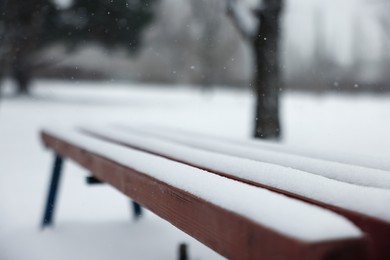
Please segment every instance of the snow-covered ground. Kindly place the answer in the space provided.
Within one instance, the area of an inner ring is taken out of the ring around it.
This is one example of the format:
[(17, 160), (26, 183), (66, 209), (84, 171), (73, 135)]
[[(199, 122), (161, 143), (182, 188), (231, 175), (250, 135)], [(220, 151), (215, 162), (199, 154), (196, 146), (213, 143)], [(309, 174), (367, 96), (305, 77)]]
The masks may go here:
[[(253, 98), (249, 92), (233, 90), (216, 90), (205, 93), (191, 87), (144, 86), (123, 84), (84, 83), (69, 85), (68, 83), (39, 81), (35, 86), (32, 98), (16, 98), (9, 96), (0, 101), (0, 259), (60, 259), (176, 259), (178, 243), (187, 242), (191, 259), (220, 259), (221, 257), (149, 212), (138, 222), (132, 221), (127, 199), (116, 191), (106, 186), (91, 187), (84, 184), (83, 177), (87, 172), (72, 163), (66, 163), (56, 215), (56, 225), (54, 229), (40, 230), (39, 225), (53, 156), (43, 148), (39, 140), (39, 128), (48, 125), (58, 125), (116, 123), (151, 125), (161, 125), (227, 137), (248, 138), (251, 133), (252, 108)], [(344, 95), (329, 94), (320, 96), (298, 93), (286, 93), (282, 98), (283, 143), (291, 147), (329, 151), (336, 151), (347, 156), (358, 154), (390, 158), (390, 124), (389, 120), (390, 96)]]

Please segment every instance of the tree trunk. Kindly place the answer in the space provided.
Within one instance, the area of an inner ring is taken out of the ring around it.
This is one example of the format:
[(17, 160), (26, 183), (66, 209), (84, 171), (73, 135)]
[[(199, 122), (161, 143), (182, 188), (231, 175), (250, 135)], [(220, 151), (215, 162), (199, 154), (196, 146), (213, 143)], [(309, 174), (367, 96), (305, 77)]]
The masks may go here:
[(24, 95), (29, 93), (31, 79), (33, 75), (34, 62), (34, 55), (39, 48), (40, 40), (44, 29), (43, 24), (46, 15), (49, 10), (49, 0), (31, 0), (27, 1), (19, 0), (6, 0), (2, 7), (4, 11), (3, 20), (4, 31), (7, 32), (1, 39), (2, 50), (3, 54), (1, 58), (1, 65), (7, 68), (11, 77), (15, 80), (17, 87), (17, 94)]
[(23, 66), (19, 67), (14, 68), (13, 75), (14, 78), (17, 86), (17, 94), (20, 95), (28, 95), (30, 92), (31, 75), (30, 70), (26, 68)]
[(261, 10), (258, 14), (259, 21), (258, 32), (252, 42), (255, 55), (255, 73), (254, 86), (256, 94), (256, 113), (254, 135), (257, 138), (271, 139), (273, 138), (278, 139), (280, 135), (279, 106), (279, 94), (282, 89), (279, 70), (279, 53), (278, 49), (279, 41), (279, 31), (280, 15), (282, 7), (282, 0), (265, 0), (265, 10)]

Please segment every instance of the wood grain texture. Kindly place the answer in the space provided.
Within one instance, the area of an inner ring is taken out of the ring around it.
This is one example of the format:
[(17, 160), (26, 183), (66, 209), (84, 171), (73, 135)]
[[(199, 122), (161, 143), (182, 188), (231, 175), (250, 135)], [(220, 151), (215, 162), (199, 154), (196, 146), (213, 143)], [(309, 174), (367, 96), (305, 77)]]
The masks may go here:
[(94, 137), (134, 149), (156, 155), (191, 166), (222, 176), (242, 182), (255, 186), (263, 188), (283, 194), (287, 196), (307, 202), (330, 210), (344, 216), (352, 222), (368, 235), (368, 238), (370, 259), (381, 260), (390, 260), (390, 223), (384, 221), (379, 219), (343, 208), (332, 205), (307, 197), (287, 191), (262, 184), (262, 183), (252, 181), (212, 169), (205, 167), (202, 165), (190, 163), (177, 158), (164, 155), (133, 145), (133, 144), (106, 137), (86, 130), (79, 130), (82, 132)]
[(287, 259), (291, 260), (312, 259), (367, 259), (366, 239), (362, 238), (310, 243), (291, 238), (254, 222), (245, 217), (208, 202), (183, 190), (160, 181), (147, 175), (71, 144), (47, 133), (42, 133), (43, 143), (62, 156), (73, 160), (92, 172), (95, 177), (109, 184), (155, 213), (225, 257), (229, 259)]

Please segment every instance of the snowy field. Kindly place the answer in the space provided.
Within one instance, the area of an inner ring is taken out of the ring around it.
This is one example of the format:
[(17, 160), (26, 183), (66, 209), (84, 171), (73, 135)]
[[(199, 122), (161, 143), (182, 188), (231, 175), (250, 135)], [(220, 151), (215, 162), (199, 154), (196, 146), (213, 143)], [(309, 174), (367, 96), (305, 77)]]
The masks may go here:
[[(160, 125), (233, 138), (248, 138), (251, 133), (251, 126), (253, 98), (249, 92), (233, 90), (215, 90), (205, 93), (191, 87), (142, 86), (121, 84), (84, 83), (70, 86), (66, 83), (41, 81), (35, 84), (32, 98), (18, 98), (8, 95), (0, 101), (0, 260), (93, 259), (176, 259), (178, 243), (184, 242), (189, 244), (190, 259), (222, 259), (218, 255), (149, 212), (139, 221), (135, 222), (131, 218), (128, 200), (112, 188), (105, 186), (87, 186), (84, 182), (85, 171), (72, 163), (66, 163), (56, 215), (56, 225), (54, 229), (40, 230), (39, 225), (46, 193), (52, 159), (52, 154), (43, 148), (39, 139), (39, 131), (43, 126), (54, 125), (121, 123), (141, 125)], [(390, 115), (390, 96), (352, 95), (285, 93), (281, 101), (282, 107), (283, 143), (287, 146), (327, 153), (335, 152), (347, 156), (354, 155), (390, 159)]]

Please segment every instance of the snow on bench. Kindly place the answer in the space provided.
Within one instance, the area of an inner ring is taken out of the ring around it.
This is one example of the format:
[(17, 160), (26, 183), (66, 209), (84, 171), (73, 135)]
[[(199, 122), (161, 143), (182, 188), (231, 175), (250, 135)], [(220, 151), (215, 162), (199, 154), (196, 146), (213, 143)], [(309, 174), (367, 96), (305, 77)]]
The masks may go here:
[(90, 170), (95, 177), (110, 184), (155, 213), (229, 259), (366, 259), (366, 241), (361, 231), (345, 218), (328, 210), (261, 188), (213, 174), (197, 168), (100, 139), (72, 129), (48, 129), (42, 132), (43, 143), (62, 157), (71, 159)]
[[(206, 147), (202, 149), (196, 148), (183, 144), (185, 140), (181, 135), (181, 144), (172, 139), (167, 139), (147, 131), (141, 131), (136, 129), (111, 127), (89, 128), (84, 127), (79, 130), (99, 138), (158, 155), (227, 177), (260, 187), (264, 187), (320, 206), (334, 211), (348, 218), (370, 236), (374, 253), (381, 259), (390, 259), (390, 250), (388, 246), (390, 239), (390, 196), (390, 189), (373, 187), (333, 179), (306, 171), (298, 170), (276, 164), (267, 163), (230, 155), (219, 152), (209, 151)], [(375, 175), (376, 170), (367, 168), (367, 173), (359, 173), (374, 180), (378, 183), (389, 181), (382, 173)], [(355, 172), (363, 167), (355, 167), (347, 164), (349, 171)], [(192, 143), (190, 134), (187, 141)], [(306, 158), (301, 158), (303, 164)]]
[[(336, 151), (327, 151), (302, 148), (291, 147), (277, 143), (269, 142), (257, 139), (253, 140), (233, 139), (207, 135), (199, 133), (186, 131), (164, 127), (149, 127), (147, 128), (142, 128), (143, 131), (155, 134), (163, 137), (193, 145), (200, 145), (199, 141), (203, 145), (205, 140), (207, 140), (209, 146), (215, 146), (226, 145), (237, 148), (256, 148), (264, 151), (272, 151), (289, 155), (293, 154), (310, 158), (314, 158), (327, 161), (336, 162), (369, 168), (387, 171), (388, 173), (390, 170), (390, 158), (366, 155), (368, 154), (363, 155), (358, 153), (350, 154), (341, 153)], [(127, 127), (122, 125), (122, 129)]]
[[(314, 158), (284, 151), (277, 151), (276, 145), (267, 144), (263, 147), (256, 145), (260, 142), (249, 141), (241, 143), (236, 141), (220, 139), (208, 136), (204, 136), (182, 132), (172, 131), (162, 128), (150, 128), (146, 129), (138, 129), (143, 133), (147, 133), (154, 136), (165, 139), (196, 148), (207, 150), (253, 160), (289, 167), (319, 175), (329, 178), (355, 184), (366, 186), (388, 189), (390, 190), (390, 171), (353, 165), (349, 163), (344, 163), (321, 159)], [(135, 131), (135, 128), (121, 126), (117, 128), (127, 132), (126, 130)], [(282, 146), (279, 145), (279, 150), (282, 150)], [(266, 148), (272, 146), (273, 150)]]

